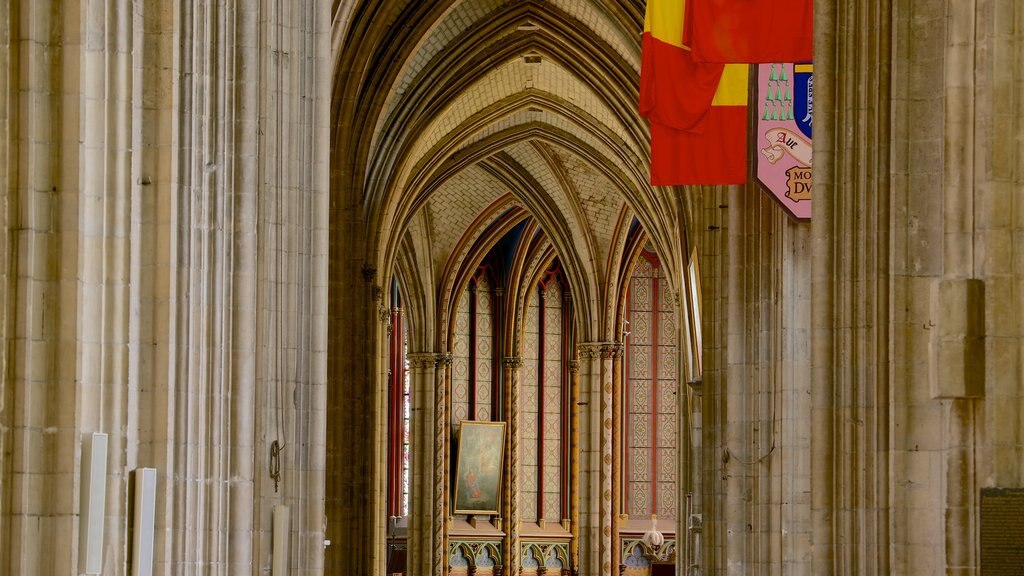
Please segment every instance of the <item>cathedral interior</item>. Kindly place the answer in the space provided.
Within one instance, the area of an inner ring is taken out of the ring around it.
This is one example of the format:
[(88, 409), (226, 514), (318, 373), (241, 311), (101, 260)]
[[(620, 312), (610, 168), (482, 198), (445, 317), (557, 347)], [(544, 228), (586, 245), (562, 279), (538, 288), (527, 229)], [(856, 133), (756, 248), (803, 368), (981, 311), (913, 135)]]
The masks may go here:
[[(813, 216), (796, 219), (751, 176), (745, 185), (650, 185), (650, 126), (638, 110), (645, 2), (632, 0), (0, 0), (0, 574), (491, 576), (923, 575), (996, 576), (1024, 573), (1024, 174), (1024, 4), (1016, 0), (814, 0)], [(750, 145), (751, 175), (760, 152)]]

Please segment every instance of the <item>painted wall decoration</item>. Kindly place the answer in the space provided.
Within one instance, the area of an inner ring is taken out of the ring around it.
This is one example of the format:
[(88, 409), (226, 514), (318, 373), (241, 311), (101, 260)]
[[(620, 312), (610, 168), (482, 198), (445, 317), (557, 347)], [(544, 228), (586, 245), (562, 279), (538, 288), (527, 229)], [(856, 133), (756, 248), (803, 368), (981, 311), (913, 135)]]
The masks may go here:
[(505, 422), (485, 422), (463, 421), (460, 427), (458, 448), (454, 503), (454, 514), (498, 514), (500, 481), (501, 477), (505, 426)]
[(625, 416), (623, 437), (626, 447), (624, 472), (625, 490), (624, 512), (632, 517), (643, 518), (655, 515), (662, 519), (673, 520), (677, 517), (676, 482), (678, 459), (676, 437), (678, 417), (677, 400), (678, 381), (676, 323), (668, 280), (655, 254), (645, 250), (635, 265), (629, 289), (628, 304), (629, 333), (626, 346)]
[(758, 118), (755, 142), (757, 149), (757, 179), (793, 217), (799, 220), (810, 219), (812, 211), (811, 187), (813, 103), (813, 63), (773, 63), (758, 65)]
[(488, 421), (492, 419), (493, 377), (493, 342), (494, 302), (491, 284), (485, 276), (481, 276), (463, 292), (460, 297), (455, 319), (455, 329), (453, 337), (452, 394), (451, 426), (454, 434), (462, 420)]
[(526, 309), (523, 329), (524, 333), (522, 352), (523, 365), (520, 371), (519, 389), (520, 403), (519, 411), (520, 423), (519, 463), (521, 472), (519, 476), (519, 501), (521, 520), (533, 522), (538, 520), (538, 454), (540, 423), (542, 412), (539, 389), (540, 358), (540, 297), (536, 290), (532, 290)]

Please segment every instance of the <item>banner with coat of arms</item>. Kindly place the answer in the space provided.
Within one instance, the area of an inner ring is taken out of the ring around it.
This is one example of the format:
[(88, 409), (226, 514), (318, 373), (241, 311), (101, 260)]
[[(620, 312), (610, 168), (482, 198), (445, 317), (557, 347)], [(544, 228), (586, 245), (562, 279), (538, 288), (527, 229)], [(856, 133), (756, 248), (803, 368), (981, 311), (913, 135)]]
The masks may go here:
[(806, 220), (811, 218), (811, 185), (813, 102), (813, 65), (809, 63), (775, 63), (758, 65), (758, 117), (755, 142), (757, 149), (757, 179), (782, 205), (797, 220)]

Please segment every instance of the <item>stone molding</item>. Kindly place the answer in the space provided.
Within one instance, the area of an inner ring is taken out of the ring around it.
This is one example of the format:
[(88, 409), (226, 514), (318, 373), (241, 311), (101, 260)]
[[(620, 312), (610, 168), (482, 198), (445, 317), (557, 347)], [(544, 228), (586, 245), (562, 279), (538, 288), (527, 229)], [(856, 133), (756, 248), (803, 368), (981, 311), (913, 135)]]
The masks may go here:
[(581, 358), (598, 358), (607, 359), (619, 357), (623, 351), (623, 344), (620, 342), (591, 342), (589, 343), (583, 343), (578, 345), (578, 353)]
[(434, 353), (413, 353), (407, 354), (406, 358), (408, 359), (411, 368), (421, 369), (428, 368), (433, 368), (437, 366), (438, 360), (438, 355)]

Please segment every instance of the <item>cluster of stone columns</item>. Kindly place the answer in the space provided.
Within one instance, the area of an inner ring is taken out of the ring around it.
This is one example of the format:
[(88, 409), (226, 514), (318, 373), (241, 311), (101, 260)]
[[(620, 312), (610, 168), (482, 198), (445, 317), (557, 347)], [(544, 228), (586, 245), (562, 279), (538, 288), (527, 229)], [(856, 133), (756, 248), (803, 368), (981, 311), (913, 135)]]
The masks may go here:
[[(254, 573), (270, 569), (272, 506), (283, 503), (292, 511), (288, 565), (294, 574), (322, 571), (323, 521), (327, 189), (324, 122), (327, 86), (328, 15), (318, 3), (200, 2), (52, 0), (5, 3), (0, 8), (0, 123), (2, 216), (0, 326), (4, 327), (0, 442), (3, 448), (0, 514), (0, 566), (13, 574), (84, 574), (80, 559), (84, 437), (96, 431), (109, 435), (101, 549), (102, 574), (130, 572), (133, 519), (131, 472), (144, 466), (157, 469), (154, 567), (157, 574)], [(270, 445), (276, 439), (284, 449), (272, 459)]]
[(703, 574), (761, 573), (882, 574), (979, 574), (979, 493), (982, 488), (1021, 486), (1020, 450), (1009, 440), (1021, 438), (1020, 413), (1024, 389), (1019, 378), (1021, 325), (1019, 306), (1021, 204), (1020, 25), (1023, 11), (1011, 2), (893, 2), (868, 5), (857, 2), (816, 2), (816, 93), (813, 220), (808, 224), (791, 223), (754, 188), (693, 189), (698, 201), (692, 221), (701, 257), (704, 327), (704, 352), (700, 505), (704, 518)]
[[(79, 573), (82, 435), (102, 431), (110, 435), (102, 549), (104, 574), (127, 571), (132, 520), (130, 472), (142, 466), (158, 469), (155, 561), (160, 574), (265, 572), (271, 563), (271, 508), (281, 503), (292, 509), (291, 573), (379, 573), (383, 565), (383, 419), (376, 370), (384, 327), (375, 305), (380, 277), (365, 262), (367, 232), (355, 166), (332, 166), (328, 193), (331, 3), (40, 0), (0, 4), (0, 373), (0, 566), (18, 575)], [(889, 0), (878, 3), (816, 2), (818, 95), (814, 161), (815, 215), (811, 224), (791, 223), (753, 187), (695, 189), (690, 222), (701, 259), (704, 341), (698, 463), (691, 465), (695, 509), (704, 519), (699, 561), (701, 573), (977, 574), (978, 490), (1023, 483), (1021, 383), (1024, 123), (1021, 113), (1024, 13), (1016, 0)], [(591, 342), (579, 347), (578, 558), (585, 574), (614, 572), (613, 409), (618, 343)], [(411, 564), (418, 573), (443, 574), (446, 558), (445, 355), (413, 357), (416, 437), (414, 477)], [(354, 95), (336, 96), (336, 119)]]

